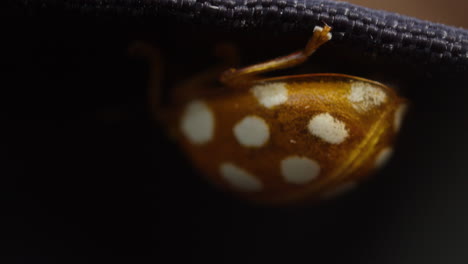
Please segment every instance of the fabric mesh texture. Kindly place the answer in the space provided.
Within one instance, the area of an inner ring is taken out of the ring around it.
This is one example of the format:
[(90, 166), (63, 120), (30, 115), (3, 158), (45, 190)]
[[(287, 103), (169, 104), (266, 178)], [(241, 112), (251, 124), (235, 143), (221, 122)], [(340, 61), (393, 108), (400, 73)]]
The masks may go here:
[(35, 11), (44, 9), (76, 11), (88, 15), (100, 15), (107, 14), (121, 16), (144, 17), (151, 17), (164, 16), (171, 19), (197, 23), (206, 23), (232, 30), (264, 30), (273, 29), (280, 32), (308, 30), (321, 23), (326, 23), (334, 27), (334, 40), (350, 41), (362, 45), (375, 47), (377, 53), (389, 53), (393, 55), (425, 60), (432, 63), (442, 62), (459, 66), (465, 69), (468, 65), (468, 30), (425, 21), (393, 13), (365, 8), (347, 3), (321, 0), (143, 0), (139, 1), (123, 0), (70, 0), (64, 1), (44, 0), (40, 1), (22, 0), (22, 4)]

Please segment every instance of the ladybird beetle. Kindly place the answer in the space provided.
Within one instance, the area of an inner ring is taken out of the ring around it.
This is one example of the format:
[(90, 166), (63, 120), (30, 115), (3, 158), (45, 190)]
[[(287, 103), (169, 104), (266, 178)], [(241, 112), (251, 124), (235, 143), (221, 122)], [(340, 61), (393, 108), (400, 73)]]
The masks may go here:
[[(391, 156), (394, 137), (400, 128), (407, 102), (388, 87), (380, 83), (362, 78), (340, 74), (311, 74), (263, 78), (258, 74), (302, 64), (320, 46), (331, 39), (331, 26), (314, 28), (314, 33), (304, 49), (286, 56), (239, 69), (213, 70), (197, 76), (173, 90), (170, 106), (164, 110), (157, 106), (154, 111), (202, 174), (215, 185), (251, 201), (269, 204), (289, 204), (330, 198), (355, 187), (358, 183), (384, 164)], [(152, 88), (153, 105), (158, 100), (157, 89)], [(218, 87), (210, 86), (216, 78), (220, 79)], [(162, 65), (152, 64), (156, 68)]]

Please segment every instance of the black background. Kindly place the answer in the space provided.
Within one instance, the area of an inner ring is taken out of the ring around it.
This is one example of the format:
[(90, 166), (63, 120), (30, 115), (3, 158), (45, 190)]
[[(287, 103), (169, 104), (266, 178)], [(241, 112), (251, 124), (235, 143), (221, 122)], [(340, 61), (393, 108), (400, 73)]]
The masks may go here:
[(468, 84), (466, 73), (450, 65), (437, 65), (395, 57), (390, 54), (375, 54), (371, 47), (362, 47), (344, 42), (331, 43), (319, 51), (306, 67), (296, 71), (337, 72), (357, 75), (377, 80), (396, 87), (411, 100), (411, 109), (398, 140), (394, 158), (383, 171), (357, 191), (338, 200), (314, 206), (295, 208), (262, 208), (243, 203), (213, 189), (200, 178), (174, 144), (167, 140), (158, 125), (153, 123), (147, 105), (146, 87), (147, 69), (145, 61), (128, 56), (127, 49), (132, 40), (143, 39), (162, 47), (167, 65), (166, 89), (217, 62), (211, 54), (214, 43), (225, 40), (239, 44), (244, 64), (283, 54), (303, 46), (310, 32), (278, 33), (271, 29), (260, 32), (222, 30), (210, 25), (193, 25), (164, 18), (141, 21), (134, 18), (95, 17), (78, 14), (26, 14), (19, 10), (11, 10), (3, 34), (2, 63), (6, 68), (2, 84), (5, 127), (2, 148), (7, 157), (1, 179), (2, 225), (0, 236), (5, 263), (83, 263), (132, 261), (172, 263), (180, 260), (225, 263), (262, 263), (274, 261), (293, 263), (465, 263), (468, 259), (466, 248), (468, 240), (466, 199), (468, 188), (467, 90)]

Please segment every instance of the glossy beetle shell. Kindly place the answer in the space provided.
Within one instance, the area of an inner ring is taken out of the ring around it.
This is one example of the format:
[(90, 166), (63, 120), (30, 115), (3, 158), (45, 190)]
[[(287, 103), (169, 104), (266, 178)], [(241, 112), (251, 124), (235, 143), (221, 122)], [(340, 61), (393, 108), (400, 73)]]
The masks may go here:
[(279, 204), (328, 198), (341, 190), (350, 189), (384, 163), (391, 153), (394, 136), (398, 131), (405, 106), (405, 100), (397, 96), (393, 90), (379, 83), (351, 76), (335, 74), (311, 74), (307, 75), (272, 78), (256, 81), (247, 89), (238, 90), (194, 88), (194, 92), (186, 91), (175, 96), (174, 118), (168, 124), (195, 166), (214, 184), (237, 195), (254, 201), (271, 204)]

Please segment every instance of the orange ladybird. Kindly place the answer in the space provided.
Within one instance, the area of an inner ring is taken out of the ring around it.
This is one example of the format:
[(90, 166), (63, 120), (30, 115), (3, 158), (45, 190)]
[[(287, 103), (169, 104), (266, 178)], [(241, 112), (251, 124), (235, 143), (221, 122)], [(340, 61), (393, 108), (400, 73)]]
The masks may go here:
[[(170, 109), (155, 109), (171, 133), (202, 174), (217, 186), (249, 200), (269, 204), (287, 204), (329, 198), (353, 187), (376, 169), (382, 166), (391, 156), (394, 138), (400, 128), (407, 101), (400, 97), (390, 88), (377, 82), (357, 77), (339, 74), (312, 74), (264, 78), (259, 77), (260, 73), (294, 66), (304, 62), (317, 48), (331, 39), (330, 26), (314, 28), (314, 33), (304, 50), (266, 62), (239, 69), (230, 69), (220, 74), (219, 70), (206, 73), (196, 77), (173, 91)], [(218, 76), (222, 85), (215, 87), (209, 85)]]

